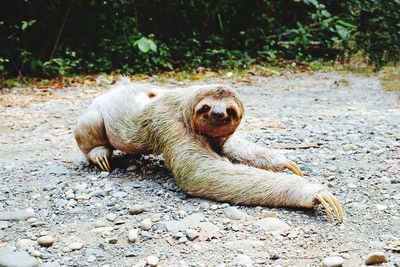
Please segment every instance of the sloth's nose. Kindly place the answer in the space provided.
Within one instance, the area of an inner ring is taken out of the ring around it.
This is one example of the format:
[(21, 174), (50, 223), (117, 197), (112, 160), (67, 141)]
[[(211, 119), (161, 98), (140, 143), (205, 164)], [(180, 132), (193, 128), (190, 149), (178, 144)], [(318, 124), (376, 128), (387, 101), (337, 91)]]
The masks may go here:
[(224, 119), (227, 115), (227, 114), (224, 108), (218, 106), (212, 107), (210, 114), (213, 118), (218, 119)]

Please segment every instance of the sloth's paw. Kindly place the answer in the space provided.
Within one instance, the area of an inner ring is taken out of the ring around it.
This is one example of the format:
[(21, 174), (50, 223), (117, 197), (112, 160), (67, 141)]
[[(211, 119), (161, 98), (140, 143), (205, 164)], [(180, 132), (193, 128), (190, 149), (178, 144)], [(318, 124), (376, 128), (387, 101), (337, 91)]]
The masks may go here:
[(297, 165), (295, 162), (288, 160), (288, 161), (279, 165), (278, 164), (278, 169), (282, 170), (287, 169), (291, 171), (295, 174), (299, 176), (304, 176), (301, 170)]
[(316, 193), (314, 202), (316, 205), (321, 204), (324, 208), (331, 223), (333, 223), (334, 219), (334, 215), (336, 217), (338, 221), (342, 223), (344, 219), (344, 212), (341, 206), (335, 196), (334, 196), (328, 191), (324, 189), (324, 190), (320, 191)]
[(96, 163), (98, 164), (102, 171), (109, 172), (113, 171), (112, 170), (112, 169), (109, 162), (108, 158), (105, 156), (100, 156), (96, 157)]

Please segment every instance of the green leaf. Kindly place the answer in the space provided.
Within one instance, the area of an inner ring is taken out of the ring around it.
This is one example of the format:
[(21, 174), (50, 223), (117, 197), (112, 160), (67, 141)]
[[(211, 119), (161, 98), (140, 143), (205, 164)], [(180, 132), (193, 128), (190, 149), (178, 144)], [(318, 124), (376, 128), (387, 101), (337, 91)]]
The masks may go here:
[(138, 47), (140, 51), (144, 53), (148, 53), (150, 50), (154, 52), (157, 52), (157, 47), (155, 43), (152, 40), (145, 37), (141, 37), (137, 42)]

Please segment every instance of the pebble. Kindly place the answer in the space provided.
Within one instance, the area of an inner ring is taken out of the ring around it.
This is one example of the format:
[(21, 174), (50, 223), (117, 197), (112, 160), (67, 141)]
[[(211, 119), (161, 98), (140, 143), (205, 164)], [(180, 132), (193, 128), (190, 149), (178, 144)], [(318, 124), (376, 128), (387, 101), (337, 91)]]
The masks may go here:
[(83, 244), (78, 242), (74, 242), (74, 243), (69, 244), (68, 248), (69, 246), (69, 250), (70, 249), (74, 251), (75, 250), (79, 250), (83, 248)]
[(117, 215), (113, 213), (110, 213), (106, 215), (106, 219), (111, 222), (115, 221), (115, 220), (117, 217)]
[(26, 252), (21, 252), (15, 251), (11, 248), (9, 247), (5, 247), (0, 249), (0, 266), (5, 267), (38, 267), (39, 263), (35, 258), (31, 256)]
[(112, 244), (116, 244), (118, 242), (118, 238), (116, 237), (112, 237), (108, 239), (108, 243)]
[(198, 236), (199, 238), (199, 232), (195, 230), (191, 229), (187, 229), (185, 232), (188, 239), (192, 241), (195, 240)]
[(34, 216), (34, 212), (33, 211), (21, 210), (17, 210), (15, 211), (6, 211), (0, 212), (0, 221), (21, 221), (26, 220), (33, 217)]
[(338, 256), (330, 256), (325, 258), (324, 258), (322, 262), (322, 266), (325, 267), (341, 267), (343, 265), (344, 261), (344, 259), (342, 257)]
[(163, 222), (163, 224), (169, 232), (174, 233), (175, 233), (179, 231), (184, 231), (187, 229), (192, 228), (196, 228), (200, 223), (202, 221), (206, 218), (205, 217), (204, 215), (200, 213), (192, 213), (194, 214), (189, 215), (181, 220), (175, 220)]
[(239, 255), (233, 259), (232, 265), (234, 266), (238, 266), (251, 267), (253, 264), (252, 260), (249, 256), (242, 254)]
[(137, 204), (132, 206), (129, 208), (129, 214), (131, 215), (135, 215), (143, 213), (145, 209), (144, 205), (141, 205)]
[(37, 243), (41, 246), (46, 247), (51, 247), (55, 240), (54, 237), (45, 235), (43, 236), (42, 236), (37, 239)]
[(264, 210), (261, 212), (261, 216), (264, 218), (277, 218), (278, 216), (275, 212), (267, 210)]
[(151, 266), (157, 266), (159, 262), (159, 261), (158, 257), (154, 256), (148, 256), (146, 259), (147, 264), (149, 264)]
[(107, 222), (103, 220), (98, 220), (94, 222), (94, 227), (97, 228), (105, 227), (107, 226)]
[(264, 230), (271, 231), (282, 231), (290, 229), (290, 226), (281, 220), (277, 218), (271, 218), (273, 217), (269, 218), (264, 218), (257, 221), (254, 224), (260, 227)]
[(383, 252), (372, 252), (374, 253), (370, 253), (366, 258), (365, 263), (367, 265), (374, 265), (383, 263), (388, 261), (387, 257), (386, 256)]
[(224, 213), (227, 218), (234, 220), (245, 220), (249, 218), (250, 216), (246, 213), (243, 211), (242, 211), (235, 207), (228, 207), (224, 209)]
[(128, 234), (128, 241), (133, 243), (137, 241), (138, 240), (139, 230), (137, 229), (129, 229)]
[(7, 221), (0, 221), (0, 230), (1, 230), (5, 229), (9, 227), (9, 225)]
[(142, 222), (141, 220), (140, 226), (142, 229), (147, 231), (151, 229), (152, 227), (152, 222), (148, 217), (146, 220), (145, 218)]

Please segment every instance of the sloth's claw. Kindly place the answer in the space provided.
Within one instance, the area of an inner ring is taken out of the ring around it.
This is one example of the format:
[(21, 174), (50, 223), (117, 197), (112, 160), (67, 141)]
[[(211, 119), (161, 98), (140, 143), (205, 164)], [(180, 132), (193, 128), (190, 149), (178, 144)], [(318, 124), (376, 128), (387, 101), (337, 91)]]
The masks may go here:
[(295, 174), (299, 176), (304, 176), (301, 170), (297, 165), (297, 164), (291, 161), (289, 161), (289, 162), (285, 164), (285, 168), (289, 169), (291, 171)]
[(344, 214), (343, 210), (341, 206), (335, 197), (329, 192), (324, 190), (318, 193), (317, 194), (315, 198), (324, 208), (331, 223), (333, 223), (334, 219), (334, 215), (342, 224), (344, 218)]
[(96, 161), (99, 166), (100, 167), (102, 171), (109, 172), (111, 172), (111, 167), (109, 163), (108, 158), (105, 156), (100, 156), (96, 158)]

